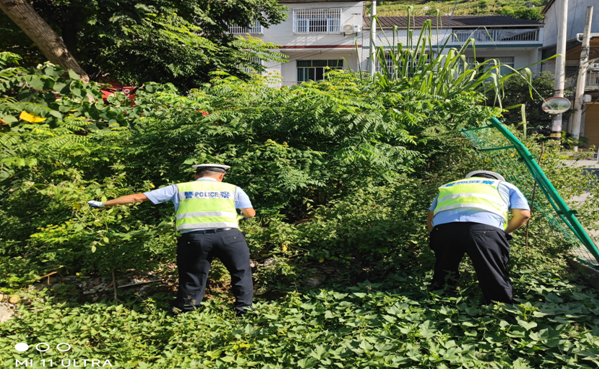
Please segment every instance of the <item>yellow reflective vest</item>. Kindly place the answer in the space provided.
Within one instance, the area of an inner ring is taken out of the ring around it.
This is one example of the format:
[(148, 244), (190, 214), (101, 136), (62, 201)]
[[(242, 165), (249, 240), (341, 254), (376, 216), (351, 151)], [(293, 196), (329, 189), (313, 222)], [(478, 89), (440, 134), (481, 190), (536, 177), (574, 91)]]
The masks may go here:
[(434, 210), (434, 216), (441, 212), (450, 210), (463, 209), (475, 209), (492, 213), (503, 217), (504, 221), (504, 229), (507, 228), (509, 207), (499, 192), (498, 188), (501, 181), (483, 178), (468, 178), (448, 183), (439, 188), (439, 195), (437, 201), (437, 205)]
[(213, 181), (195, 181), (175, 185), (178, 187), (179, 205), (175, 217), (177, 231), (187, 231), (195, 229), (234, 228), (238, 228), (238, 219), (235, 206), (235, 198), (236, 186), (228, 183)]

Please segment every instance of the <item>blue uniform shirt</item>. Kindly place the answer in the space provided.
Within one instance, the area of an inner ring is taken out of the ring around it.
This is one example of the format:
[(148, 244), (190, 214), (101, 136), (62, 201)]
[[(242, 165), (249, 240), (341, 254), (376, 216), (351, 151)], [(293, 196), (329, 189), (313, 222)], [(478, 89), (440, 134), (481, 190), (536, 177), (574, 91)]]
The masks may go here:
[[(454, 222), (472, 222), (484, 224), (504, 229), (504, 219), (499, 215), (477, 209), (457, 209), (440, 212), (434, 217), (432, 223), (433, 226)], [(527, 200), (518, 188), (512, 184), (507, 182), (501, 182), (498, 188), (500, 195), (508, 205), (508, 210), (517, 209), (530, 210)], [(438, 194), (429, 209), (433, 212), (437, 205)]]
[[(148, 192), (144, 193), (153, 204), (163, 203), (168, 201), (172, 201), (175, 208), (175, 212), (177, 211), (179, 204), (179, 199), (177, 187), (176, 185), (172, 185), (164, 187)], [(235, 207), (238, 209), (253, 208), (250, 200), (247, 194), (240, 188), (236, 186), (235, 199)], [(208, 177), (202, 177), (196, 180), (199, 181), (218, 181), (214, 178)], [(187, 230), (185, 231), (181, 231), (178, 233), (186, 233), (194, 230)]]

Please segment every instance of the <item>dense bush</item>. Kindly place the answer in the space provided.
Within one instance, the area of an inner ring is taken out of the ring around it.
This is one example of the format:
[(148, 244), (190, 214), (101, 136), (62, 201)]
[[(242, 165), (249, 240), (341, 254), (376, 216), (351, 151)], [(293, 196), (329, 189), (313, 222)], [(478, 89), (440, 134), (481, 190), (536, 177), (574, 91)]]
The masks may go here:
[[(249, 78), (248, 70), (264, 71), (264, 66), (255, 59), (283, 62), (286, 56), (273, 50), (279, 46), (248, 35), (241, 36), (229, 33), (229, 25), (249, 26), (255, 22), (267, 27), (281, 23), (287, 15), (287, 9), (274, 0), (230, 0), (225, 2), (153, 0), (124, 0), (114, 1), (62, 0), (56, 1), (34, 0), (29, 3), (41, 18), (62, 38), (69, 51), (94, 82), (107, 78), (131, 86), (139, 86), (148, 81), (172, 83), (183, 92), (210, 80), (210, 72), (222, 70), (245, 79)], [(9, 51), (21, 55), (27, 65), (34, 66), (47, 60), (31, 40), (4, 12), (0, 12), (0, 52)]]
[[(191, 164), (202, 162), (221, 162), (233, 165), (227, 180), (247, 190), (261, 216), (254, 223), (281, 220), (290, 224), (309, 217), (330, 217), (318, 207), (349, 199), (359, 191), (366, 191), (362, 202), (375, 201), (376, 192), (368, 189), (380, 186), (400, 186), (407, 181), (406, 176), (434, 167), (434, 157), (458, 145), (439, 136), (439, 132), (478, 124), (498, 112), (478, 104), (480, 96), (473, 92), (441, 98), (411, 91), (378, 91), (369, 82), (349, 73), (340, 72), (323, 83), (308, 83), (292, 88), (269, 88), (260, 79), (246, 84), (228, 76), (216, 78), (212, 84), (183, 96), (167, 85), (148, 84), (137, 93), (134, 107), (123, 95), (110, 96), (108, 106), (99, 100), (89, 102), (86, 95), (99, 96), (98, 86), (91, 84), (82, 89), (77, 80), (59, 81), (60, 70), (50, 65), (37, 70), (12, 70), (4, 85), (3, 93), (10, 96), (2, 109), (4, 121), (2, 171), (4, 176), (0, 238), (5, 256), (22, 258), (27, 264), (34, 260), (39, 273), (65, 265), (71, 272), (76, 270), (108, 272), (113, 269), (151, 268), (173, 256), (172, 207), (146, 204), (93, 211), (84, 203), (91, 198), (105, 199), (190, 180), (192, 176)], [(319, 250), (320, 228), (333, 225), (309, 225), (302, 242)], [(340, 249), (335, 240), (321, 252), (307, 252), (316, 259), (339, 259)], [(15, 119), (23, 109), (38, 117), (41, 123)], [(260, 256), (268, 243), (261, 242), (252, 246)], [(4, 268), (5, 277), (15, 278), (18, 269)], [(359, 220), (356, 212), (350, 219), (366, 225), (368, 218)], [(359, 255), (361, 245), (347, 245)], [(392, 240), (384, 249), (398, 244)]]
[[(62, 70), (47, 64), (37, 69), (4, 68), (3, 94), (8, 95), (0, 110), (4, 123), (2, 137), (0, 231), (3, 284), (15, 287), (56, 268), (110, 275), (112, 270), (151, 270), (174, 257), (173, 206), (153, 206), (149, 203), (98, 210), (89, 209), (86, 200), (111, 198), (193, 179), (193, 163), (218, 162), (233, 165), (226, 180), (245, 188), (260, 216), (245, 225), (254, 259), (280, 258), (279, 270), (299, 279), (296, 269), (307, 263), (328, 261), (349, 268), (359, 263), (373, 263), (382, 268), (401, 265), (409, 268), (421, 252), (426, 211), (438, 185), (484, 165), (457, 131), (481, 124), (500, 111), (483, 105), (480, 93), (445, 89), (442, 96), (428, 95), (412, 81), (384, 79), (378, 84), (350, 72), (335, 72), (327, 81), (280, 88), (267, 87), (261, 76), (247, 83), (225, 75), (216, 77), (211, 84), (182, 96), (171, 86), (148, 83), (136, 95), (135, 105), (119, 93), (108, 98), (108, 105), (99, 99), (99, 86), (61, 78)], [(266, 269), (256, 277), (273, 280)], [(16, 62), (5, 55), (4, 62)]]
[[(197, 368), (426, 367), (512, 368), (587, 367), (597, 364), (599, 295), (571, 282), (577, 276), (567, 273), (563, 257), (570, 246), (539, 214), (533, 214), (529, 247), (524, 247), (522, 232), (515, 232), (509, 266), (518, 304), (480, 307), (481, 298), (473, 268), (467, 260), (462, 265), (463, 276), (456, 291), (428, 291), (433, 257), (427, 245), (426, 213), (439, 185), (458, 178), (475, 168), (494, 169), (493, 164), (479, 156), (458, 130), (482, 125), (501, 110), (483, 105), (484, 95), (478, 91), (491, 72), (480, 66), (467, 66), (460, 76), (461, 52), (453, 50), (446, 59), (437, 57), (429, 64), (422, 58), (410, 68), (399, 69), (416, 51), (394, 52), (394, 68), (370, 80), (346, 71), (331, 73), (326, 81), (272, 89), (261, 76), (245, 83), (225, 74), (216, 74), (212, 82), (182, 96), (173, 86), (148, 83), (136, 93), (135, 105), (119, 93), (102, 102), (98, 85), (62, 77), (65, 71), (47, 64), (34, 69), (18, 68), (15, 55), (1, 54), (0, 91), (0, 288), (19, 289), (50, 270), (108, 275), (133, 268), (138, 271), (157, 270), (174, 259), (173, 207), (146, 203), (103, 209), (89, 209), (86, 200), (111, 198), (193, 179), (192, 163), (215, 162), (233, 165), (225, 180), (246, 189), (259, 215), (243, 225), (253, 257), (261, 265), (254, 274), (259, 294), (275, 287), (288, 294), (270, 302), (257, 297), (256, 311), (237, 321), (220, 300), (205, 301), (205, 310), (176, 317), (166, 316), (169, 297), (159, 294), (114, 304), (106, 301), (84, 306), (66, 296), (31, 295), (17, 317), (0, 326), (0, 345), (8, 347), (18, 342), (69, 342), (74, 349), (66, 355), (51, 351), (43, 358), (108, 359), (121, 368)], [(544, 170), (567, 201), (589, 189), (590, 202), (574, 204), (584, 225), (597, 228), (599, 187), (577, 170), (561, 165), (559, 146), (547, 144), (542, 157)], [(308, 276), (327, 280), (322, 291), (307, 292), (301, 284)], [(7, 350), (0, 358), (3, 365), (11, 366), (26, 355)], [(538, 135), (525, 141), (533, 155), (541, 157)], [(497, 75), (495, 88), (506, 80)], [(392, 78), (391, 73), (405, 73), (401, 78)]]
[[(528, 127), (532, 129), (532, 132), (541, 133), (549, 132), (553, 116), (542, 111), (541, 107), (544, 100), (553, 94), (553, 75), (548, 72), (543, 72), (530, 81), (520, 78), (512, 78), (505, 82), (503, 93), (501, 97), (505, 107), (517, 106), (517, 107), (504, 113), (504, 123), (516, 125), (520, 124), (522, 120), (521, 115), (521, 111), (518, 104), (526, 104), (526, 116)], [(497, 97), (495, 91), (488, 91), (488, 100), (492, 101)], [(532, 85), (532, 92), (530, 87)], [(569, 111), (566, 116), (570, 114)]]

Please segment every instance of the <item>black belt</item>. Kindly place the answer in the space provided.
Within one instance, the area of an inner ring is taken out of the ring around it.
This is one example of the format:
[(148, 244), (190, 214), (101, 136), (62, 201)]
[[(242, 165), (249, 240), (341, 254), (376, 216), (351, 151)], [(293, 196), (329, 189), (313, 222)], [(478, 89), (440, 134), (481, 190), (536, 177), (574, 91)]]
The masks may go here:
[(183, 233), (182, 236), (190, 234), (206, 234), (217, 233), (232, 230), (238, 228), (214, 228), (216, 229), (199, 230)]

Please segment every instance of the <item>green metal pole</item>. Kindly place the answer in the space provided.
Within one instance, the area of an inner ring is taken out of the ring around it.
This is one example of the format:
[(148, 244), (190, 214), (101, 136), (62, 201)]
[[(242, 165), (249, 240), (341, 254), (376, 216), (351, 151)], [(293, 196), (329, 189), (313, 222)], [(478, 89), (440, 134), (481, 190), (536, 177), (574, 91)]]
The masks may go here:
[(490, 120), (493, 127), (499, 130), (512, 144), (518, 152), (533, 175), (534, 179), (539, 182), (553, 200), (561, 213), (562, 217), (566, 219), (569, 223), (570, 228), (574, 230), (576, 235), (596, 259), (599, 263), (599, 250), (593, 241), (584, 229), (542, 170), (523, 143), (519, 140), (496, 118), (491, 118)]

